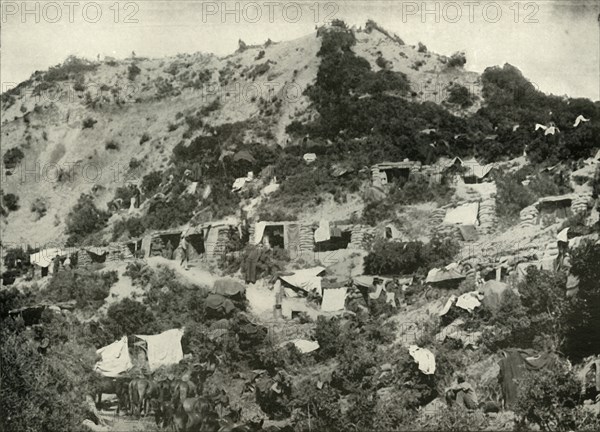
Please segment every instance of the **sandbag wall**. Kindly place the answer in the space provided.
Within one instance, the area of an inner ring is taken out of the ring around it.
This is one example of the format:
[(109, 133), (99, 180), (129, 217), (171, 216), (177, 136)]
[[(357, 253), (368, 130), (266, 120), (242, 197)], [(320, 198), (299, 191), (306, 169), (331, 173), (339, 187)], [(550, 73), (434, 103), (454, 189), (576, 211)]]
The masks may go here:
[(496, 199), (494, 195), (481, 201), (479, 205), (479, 210), (478, 217), (479, 223), (478, 232), (485, 235), (488, 234), (492, 234), (495, 230), (497, 225), (496, 206)]
[(347, 247), (349, 249), (358, 249), (369, 250), (374, 240), (376, 232), (376, 229), (372, 227), (361, 225), (354, 225), (351, 230), (351, 238), (350, 242)]
[[(299, 248), (301, 252), (313, 252), (315, 243), (314, 242), (314, 228), (310, 225), (300, 224)], [(249, 228), (249, 240), (251, 244), (254, 244), (255, 225), (253, 223)], [(289, 252), (293, 255), (298, 252), (296, 251), (290, 250)], [(298, 224), (298, 222), (293, 222), (294, 224)], [(293, 249), (295, 247), (291, 246), (289, 247)], [(283, 223), (281, 224), (287, 225), (287, 223)]]
[(429, 218), (429, 223), (432, 228), (432, 232), (440, 225), (442, 224), (447, 210), (446, 206), (442, 208), (439, 208), (432, 211)]
[(528, 228), (537, 225), (539, 215), (539, 211), (535, 205), (530, 206), (526, 207), (520, 211), (520, 226)]
[(592, 191), (587, 191), (577, 196), (572, 202), (571, 205), (571, 209), (574, 214), (580, 214), (586, 212), (593, 202)]
[(433, 211), (430, 220), (432, 226), (431, 233), (433, 236), (437, 236), (443, 239), (449, 239), (461, 242), (462, 238), (458, 225), (448, 224), (443, 223), (445, 217), (448, 210), (457, 207), (466, 203), (467, 202), (460, 202), (455, 204), (449, 204)]
[(84, 249), (80, 249), (77, 253), (77, 266), (83, 266), (90, 265), (92, 264), (92, 260), (88, 252)]
[(300, 242), (299, 247), (301, 252), (313, 252), (315, 243), (314, 242), (314, 231), (311, 225), (300, 225)]
[(217, 237), (216, 243), (213, 250), (213, 256), (218, 256), (222, 255), (225, 251), (229, 240), (229, 227), (219, 227)]

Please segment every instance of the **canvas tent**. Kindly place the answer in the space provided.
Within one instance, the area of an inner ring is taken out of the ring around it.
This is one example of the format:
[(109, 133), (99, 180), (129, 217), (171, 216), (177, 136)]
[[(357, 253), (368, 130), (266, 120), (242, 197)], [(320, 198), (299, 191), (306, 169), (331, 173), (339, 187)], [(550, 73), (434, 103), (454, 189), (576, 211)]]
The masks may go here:
[(299, 270), (290, 275), (283, 275), (279, 277), (283, 282), (293, 287), (307, 292), (314, 291), (322, 296), (321, 279), (320, 275), (325, 271), (325, 267), (314, 267), (307, 269)]
[(344, 309), (345, 305), (345, 301), (347, 293), (347, 287), (341, 287), (339, 288), (330, 288), (323, 290), (323, 298), (321, 306), (321, 311), (336, 311)]
[(99, 373), (107, 377), (116, 377), (132, 368), (132, 364), (128, 348), (127, 336), (123, 336), (120, 340), (116, 341), (109, 345), (97, 350), (96, 353), (101, 356), (101, 360), (95, 364), (94, 371)]
[(438, 269), (440, 268), (434, 268), (429, 271), (427, 276), (425, 282), (434, 285), (452, 285), (457, 284), (461, 281), (465, 279), (466, 276), (463, 275), (456, 270), (452, 268), (448, 269), (449, 268)]
[(177, 364), (183, 359), (183, 353), (181, 345), (181, 339), (184, 333), (184, 329), (172, 329), (157, 335), (136, 335), (136, 337), (145, 341), (147, 345), (148, 362), (151, 372), (162, 366)]
[(463, 177), (465, 183), (477, 183), (484, 179), (488, 176), (495, 166), (494, 164), (481, 165), (481, 164), (473, 158), (471, 159), (462, 161), (462, 165), (465, 170)]

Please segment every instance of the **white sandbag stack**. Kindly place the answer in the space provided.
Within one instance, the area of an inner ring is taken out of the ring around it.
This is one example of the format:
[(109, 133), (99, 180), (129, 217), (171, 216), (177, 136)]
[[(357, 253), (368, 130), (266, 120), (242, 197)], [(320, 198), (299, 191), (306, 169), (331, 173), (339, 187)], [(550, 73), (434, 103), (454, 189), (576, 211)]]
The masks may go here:
[(478, 228), (478, 232), (482, 234), (490, 234), (494, 232), (496, 228), (497, 224), (496, 207), (496, 203), (495, 196), (492, 196), (481, 201), (479, 207), (478, 219), (480, 224)]
[(556, 258), (558, 255), (558, 246), (556, 241), (551, 241), (546, 244), (546, 245), (543, 257), (543, 260)]
[(537, 224), (537, 219), (539, 215), (539, 212), (535, 205), (531, 205), (521, 210), (520, 215), (520, 225), (523, 227), (531, 227)]
[(313, 231), (312, 226), (308, 225), (300, 225), (300, 247), (301, 251), (312, 252), (314, 249), (315, 244), (314, 241), (314, 235)]
[(437, 226), (432, 229), (432, 234), (439, 236), (442, 240), (450, 239), (448, 240), (462, 241), (462, 235), (458, 225), (442, 224)]
[(84, 249), (79, 249), (77, 253), (77, 265), (80, 266), (85, 266), (90, 265), (92, 264), (92, 260), (88, 252)]
[(354, 226), (351, 231), (351, 238), (350, 242), (347, 247), (349, 249), (361, 249), (363, 244), (364, 236), (361, 226)]
[(432, 232), (437, 229), (438, 226), (442, 224), (446, 214), (447, 210), (445, 207), (443, 208), (439, 208), (432, 211), (429, 218), (429, 224), (432, 228)]
[(577, 214), (586, 213), (590, 205), (593, 201), (592, 195), (592, 191), (587, 191), (574, 198), (571, 205), (571, 210), (573, 214)]
[(351, 238), (350, 242), (347, 247), (349, 249), (369, 249), (375, 234), (374, 229), (370, 231), (369, 227), (361, 225), (355, 225), (351, 231)]

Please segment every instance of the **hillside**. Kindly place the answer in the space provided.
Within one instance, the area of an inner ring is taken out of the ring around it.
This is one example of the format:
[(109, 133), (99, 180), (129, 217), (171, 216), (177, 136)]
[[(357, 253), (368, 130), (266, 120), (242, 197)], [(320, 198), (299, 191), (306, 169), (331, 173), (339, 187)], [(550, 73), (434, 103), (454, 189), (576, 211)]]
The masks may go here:
[(468, 71), (468, 59), (459, 51), (449, 57), (430, 52), (422, 42), (412, 47), (370, 20), (359, 30), (337, 20), (300, 39), (248, 46), (240, 40), (238, 51), (223, 58), (199, 53), (160, 59), (88, 60), (72, 57), (2, 94), (2, 285), (0, 289), (0, 352), (2, 361), (1, 430), (67, 430), (130, 430), (244, 431), (533, 430), (597, 430), (600, 425), (600, 287), (600, 101), (543, 94), (514, 65), (490, 66), (481, 74)]
[[(321, 38), (310, 35), (296, 40), (241, 48), (238, 52), (223, 58), (203, 54), (181, 55), (173, 58), (155, 59), (132, 58), (120, 61), (108, 59), (98, 62), (80, 61), (74, 58), (46, 72), (36, 72), (33, 77), (2, 97), (3, 153), (17, 146), (24, 154), (23, 163), (13, 170), (5, 169), (4, 193), (16, 193), (21, 201), (20, 210), (10, 213), (2, 228), (5, 242), (30, 241), (21, 233), (26, 233), (40, 243), (64, 239), (65, 217), (81, 193), (94, 191), (96, 203), (103, 208), (112, 199), (117, 188), (133, 181), (139, 183), (144, 175), (156, 170), (164, 171), (169, 165), (172, 150), (180, 142), (187, 146), (197, 135), (210, 134), (215, 126), (248, 121), (241, 142), (285, 146), (291, 139), (285, 128), (293, 121), (312, 118), (316, 114), (304, 92), (315, 81), (320, 62), (319, 52)], [(434, 92), (453, 82), (463, 83), (470, 88), (478, 88), (477, 75), (458, 68), (446, 69), (440, 56), (403, 45), (377, 29), (358, 33), (357, 55), (367, 59), (375, 71), (381, 69), (376, 60), (381, 56), (388, 62), (385, 68), (407, 74), (418, 99), (442, 101)], [(48, 210), (41, 219), (29, 208), (38, 199), (43, 200)], [(186, 116), (202, 116), (201, 127), (186, 125)], [(413, 69), (416, 61), (424, 63), (417, 70)], [(91, 118), (88, 129), (82, 124)]]

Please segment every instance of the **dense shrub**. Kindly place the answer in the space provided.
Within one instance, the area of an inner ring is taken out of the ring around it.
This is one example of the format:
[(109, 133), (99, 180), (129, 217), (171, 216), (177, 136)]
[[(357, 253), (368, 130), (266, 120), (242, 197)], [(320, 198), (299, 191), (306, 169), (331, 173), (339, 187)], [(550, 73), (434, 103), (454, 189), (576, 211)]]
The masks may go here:
[(474, 101), (469, 89), (459, 84), (453, 84), (449, 89), (449, 96), (447, 100), (449, 103), (458, 105), (464, 109), (469, 107), (473, 105)]
[(29, 262), (29, 255), (34, 253), (37, 251), (29, 246), (25, 249), (20, 246), (12, 248), (8, 246), (5, 250), (4, 263), (8, 268), (15, 268), (17, 260), (20, 259), (24, 266)]
[(89, 391), (88, 384), (95, 355), (93, 348), (86, 345), (81, 341), (64, 343), (52, 338), (50, 347), (45, 354), (39, 350), (39, 341), (32, 340), (24, 328), (11, 326), (4, 322), (0, 327), (0, 358), (2, 365), (0, 372), (2, 383), (0, 390), (0, 410), (4, 413), (0, 417), (0, 429), (19, 431), (43, 431), (58, 430), (70, 432), (79, 432), (82, 428), (81, 422), (88, 416), (84, 397)]
[(600, 288), (598, 284), (600, 277), (600, 267), (598, 263), (600, 259), (600, 245), (585, 241), (581, 247), (572, 251), (572, 266), (571, 273), (579, 278), (578, 290), (572, 301), (572, 305), (567, 314), (566, 337), (564, 352), (570, 357), (577, 360), (596, 353), (598, 344), (600, 340)]
[(304, 380), (297, 385), (293, 387), (291, 406), (296, 409), (298, 418), (297, 421), (297, 426), (299, 430), (309, 430), (313, 428), (316, 430), (339, 431), (346, 431), (348, 426), (346, 416), (341, 413), (340, 402), (341, 395), (339, 391), (328, 385), (326, 385), (319, 389), (317, 385), (317, 381), (313, 378)]
[(132, 81), (134, 81), (139, 74), (141, 73), (141, 69), (135, 64), (131, 64), (128, 68), (128, 79)]
[(503, 173), (497, 176), (496, 183), (497, 189), (496, 204), (497, 212), (500, 217), (511, 218), (516, 218), (522, 209), (532, 204), (536, 201), (536, 197), (528, 188), (523, 185), (518, 177), (508, 174)]
[(17, 195), (10, 193), (7, 194), (2, 196), (3, 206), (4, 207), (9, 211), (15, 211), (19, 209), (19, 198)]
[(24, 157), (24, 153), (21, 149), (17, 147), (13, 147), (5, 152), (3, 156), (3, 163), (7, 169), (11, 169), (17, 166), (21, 161)]
[(143, 133), (140, 139), (140, 145), (141, 145), (150, 140), (150, 137), (148, 133)]
[(97, 122), (98, 121), (90, 117), (87, 117), (87, 118), (83, 120), (82, 127), (82, 129), (93, 128), (94, 126)]
[(45, 216), (47, 212), (47, 206), (46, 201), (45, 199), (40, 197), (41, 198), (36, 198), (32, 203), (30, 208), (31, 212), (36, 214), (38, 219), (39, 219)]
[(61, 271), (53, 275), (46, 289), (40, 292), (40, 296), (45, 299), (58, 302), (63, 302), (71, 300), (76, 300), (78, 309), (89, 311), (95, 311), (104, 303), (104, 299), (108, 296), (110, 288), (118, 279), (116, 271), (100, 273), (90, 271), (79, 270), (75, 271)]
[(120, 147), (118, 143), (114, 140), (110, 140), (106, 142), (105, 147), (106, 150), (119, 150)]
[(121, 338), (123, 335), (144, 334), (152, 334), (158, 330), (155, 317), (151, 310), (145, 305), (135, 300), (126, 298), (118, 302), (112, 304), (107, 308), (106, 316), (101, 322), (104, 329), (109, 336), (107, 341)]
[(105, 227), (107, 219), (111, 216), (108, 212), (97, 208), (91, 195), (82, 194), (76, 204), (66, 217), (66, 232), (69, 236), (67, 243), (68, 246), (79, 244), (86, 236), (99, 231)]
[(134, 217), (118, 221), (114, 224), (113, 229), (113, 236), (112, 234), (113, 241), (118, 240), (124, 233), (129, 238), (139, 238), (145, 231), (145, 227), (143, 222), (143, 218), (139, 217)]
[(389, 199), (383, 199), (381, 200), (368, 202), (363, 209), (362, 216), (362, 221), (368, 225), (375, 226), (378, 222), (396, 218), (396, 207), (395, 202)]
[(535, 335), (531, 330), (531, 319), (527, 310), (522, 304), (518, 295), (512, 292), (506, 292), (503, 298), (503, 302), (488, 322), (490, 327), (484, 326), (482, 340), (484, 344), (490, 351), (494, 352), (500, 349), (512, 347), (528, 348), (532, 346)]
[(161, 183), (162, 179), (162, 173), (158, 171), (154, 171), (148, 174), (147, 174), (142, 178), (141, 187), (142, 191), (146, 196), (150, 196), (156, 192)]
[(555, 367), (527, 373), (519, 387), (518, 397), (515, 409), (516, 414), (528, 422), (537, 425), (544, 431), (557, 431), (580, 430), (576, 428), (577, 422), (576, 417), (581, 414), (575, 409), (580, 399), (580, 386), (571, 370), (570, 372), (565, 365), (558, 365)]
[(94, 71), (97, 69), (98, 65), (83, 59), (78, 58), (74, 56), (69, 56), (64, 63), (50, 68), (44, 76), (44, 80), (49, 82), (73, 80), (74, 81), (81, 80), (86, 72)]
[(398, 242), (378, 241), (374, 246), (372, 251), (364, 258), (365, 274), (384, 275), (404, 275), (418, 273), (424, 273), (432, 267), (440, 267), (451, 262), (460, 249), (458, 244), (449, 240), (442, 240), (436, 237), (427, 244), (420, 242)]
[(144, 225), (151, 229), (166, 229), (175, 226), (183, 225), (189, 221), (193, 215), (198, 202), (182, 197), (178, 196), (173, 198), (168, 202), (160, 200), (153, 201), (149, 206), (144, 221)]
[(341, 330), (339, 321), (335, 318), (331, 319), (322, 316), (318, 316), (315, 329), (315, 338), (319, 343), (320, 348), (317, 353), (317, 356), (322, 359), (326, 359), (334, 357), (341, 348), (340, 341)]
[(453, 54), (452, 54), (450, 58), (447, 63), (448, 67), (455, 67), (460, 68), (464, 66), (466, 64), (467, 60), (464, 52), (458, 52)]

